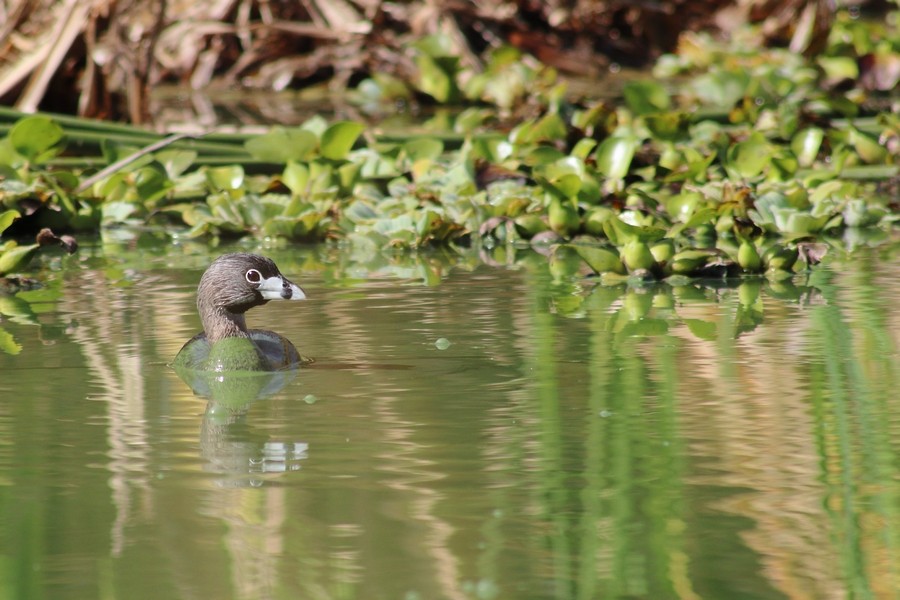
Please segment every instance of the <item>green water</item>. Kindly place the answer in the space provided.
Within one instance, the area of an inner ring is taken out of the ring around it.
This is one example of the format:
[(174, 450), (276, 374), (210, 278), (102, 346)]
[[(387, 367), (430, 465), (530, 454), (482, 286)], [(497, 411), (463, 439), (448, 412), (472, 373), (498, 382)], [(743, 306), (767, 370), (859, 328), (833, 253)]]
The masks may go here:
[(72, 257), (42, 257), (44, 290), (2, 300), (0, 368), (0, 599), (163, 598), (270, 599), (585, 599), (900, 598), (900, 247), (862, 250), (847, 258), (833, 253), (824, 269), (792, 286), (606, 288), (529, 252), (402, 258), (323, 248), (252, 248), (271, 256), (310, 296), (304, 303), (271, 303), (247, 313), (250, 326), (276, 329), (316, 363), (276, 382), (219, 382), (218, 403), (197, 397), (167, 364), (199, 326), (193, 293), (202, 270), (222, 249), (127, 240), (88, 246)]

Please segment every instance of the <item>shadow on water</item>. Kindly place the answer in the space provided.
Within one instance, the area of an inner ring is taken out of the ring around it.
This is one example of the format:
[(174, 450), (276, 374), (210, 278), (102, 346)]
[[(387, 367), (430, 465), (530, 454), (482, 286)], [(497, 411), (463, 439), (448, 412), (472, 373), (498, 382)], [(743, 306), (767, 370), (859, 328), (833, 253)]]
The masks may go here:
[(292, 373), (183, 382), (166, 365), (198, 328), (193, 289), (212, 255), (197, 245), (168, 246), (139, 239), (98, 245), (72, 257), (46, 259), (47, 288), (4, 299), (0, 364), (0, 598), (146, 597), (539, 598), (694, 598), (893, 597), (900, 588), (900, 396), (900, 325), (897, 247), (863, 250), (791, 283), (705, 282), (682, 286), (610, 287), (523, 251), (499, 256), (425, 254), (411, 258), (318, 247), (262, 249), (305, 287), (310, 299), (295, 306), (267, 305), (247, 313), (250, 324), (276, 329), (317, 362)]

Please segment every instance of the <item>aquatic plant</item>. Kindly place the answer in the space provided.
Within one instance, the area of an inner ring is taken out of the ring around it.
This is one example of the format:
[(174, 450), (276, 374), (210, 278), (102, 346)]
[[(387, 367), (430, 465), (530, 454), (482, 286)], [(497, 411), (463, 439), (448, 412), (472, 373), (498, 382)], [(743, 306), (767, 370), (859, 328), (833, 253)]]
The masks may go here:
[[(826, 51), (811, 61), (786, 50), (726, 46), (702, 35), (686, 36), (677, 54), (664, 56), (656, 66), (657, 79), (626, 82), (620, 102), (573, 98), (553, 70), (537, 66), (516, 49), (497, 50), (482, 76), (467, 72), (440, 37), (425, 38), (416, 46), (417, 90), (437, 102), (494, 103), (496, 112), (474, 107), (452, 115), (439, 114), (416, 135), (393, 135), (354, 121), (327, 122), (318, 116), (297, 127), (275, 127), (261, 135), (158, 136), (132, 129), (38, 116), (19, 117), (0, 144), (0, 218), (14, 233), (46, 227), (79, 231), (124, 224), (175, 226), (186, 237), (257, 235), (301, 241), (345, 239), (358, 244), (404, 248), (482, 243), (490, 247), (503, 244), (565, 245), (596, 273), (645, 280), (675, 277), (724, 277), (764, 274), (778, 281), (820, 259), (822, 246), (810, 245), (864, 228), (877, 237), (893, 230), (899, 217), (895, 189), (899, 171), (900, 117), (877, 100), (892, 71), (881, 66), (900, 46), (895, 34), (880, 28), (860, 36), (858, 23), (840, 19)], [(381, 76), (359, 84), (370, 99), (397, 87), (400, 83)], [(5, 247), (2, 258), (28, 257), (24, 247)]]

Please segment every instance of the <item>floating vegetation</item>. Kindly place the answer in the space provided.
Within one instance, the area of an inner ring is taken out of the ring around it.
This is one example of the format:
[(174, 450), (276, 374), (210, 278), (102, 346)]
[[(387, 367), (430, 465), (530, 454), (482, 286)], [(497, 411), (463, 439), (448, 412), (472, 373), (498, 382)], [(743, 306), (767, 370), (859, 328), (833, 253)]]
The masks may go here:
[[(79, 231), (122, 225), (174, 227), (186, 237), (275, 237), (298, 241), (341, 239), (370, 246), (412, 249), (436, 245), (525, 244), (553, 246), (574, 252), (587, 268), (604, 276), (645, 280), (763, 275), (777, 281), (820, 260), (826, 242), (851, 229), (875, 238), (893, 231), (900, 216), (897, 194), (900, 125), (895, 96), (878, 96), (900, 47), (896, 34), (849, 20), (839, 18), (823, 54), (811, 61), (786, 50), (760, 49), (748, 53), (698, 35), (685, 37), (677, 53), (660, 58), (653, 78), (625, 84), (622, 103), (570, 98), (564, 81), (510, 47), (497, 51), (481, 77), (467, 71), (438, 36), (416, 45), (416, 91), (440, 103), (481, 103), (440, 121), (443, 131), (405, 136), (389, 135), (354, 121), (327, 122), (316, 116), (298, 127), (276, 127), (262, 135), (175, 136), (166, 141), (145, 132), (112, 126), (105, 136), (101, 126), (32, 115), (16, 120), (0, 144), (0, 230), (15, 235), (44, 228)], [(6, 244), (0, 255), (1, 272), (17, 272), (37, 247)], [(404, 85), (387, 77), (372, 77), (357, 88), (368, 99), (393, 96)]]

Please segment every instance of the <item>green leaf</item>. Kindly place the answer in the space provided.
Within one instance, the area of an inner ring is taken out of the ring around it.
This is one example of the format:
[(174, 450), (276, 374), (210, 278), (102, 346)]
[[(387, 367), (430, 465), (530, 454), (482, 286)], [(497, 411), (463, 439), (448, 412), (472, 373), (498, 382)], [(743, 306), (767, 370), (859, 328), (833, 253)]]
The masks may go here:
[(455, 80), (455, 76), (458, 69), (458, 58), (449, 56), (436, 57), (426, 54), (419, 54), (416, 58), (416, 62), (419, 72), (418, 86), (421, 91), (431, 96), (440, 103), (452, 103), (459, 99), (460, 92)]
[(101, 220), (102, 224), (107, 225), (114, 223), (124, 223), (140, 209), (136, 203), (120, 201), (106, 202), (101, 205)]
[(9, 138), (13, 148), (30, 162), (35, 163), (43, 162), (58, 154), (62, 149), (62, 141), (64, 137), (63, 129), (55, 122), (47, 117), (39, 116), (29, 116), (16, 122), (9, 134)]
[(157, 165), (151, 165), (142, 168), (135, 173), (134, 178), (136, 188), (140, 199), (146, 202), (152, 202), (162, 197), (173, 184), (166, 174)]
[(444, 143), (437, 139), (427, 138), (421, 138), (407, 141), (403, 147), (406, 154), (410, 160), (415, 161), (425, 159), (434, 160), (441, 156), (444, 149)]
[(192, 166), (197, 157), (197, 152), (192, 150), (164, 150), (159, 152), (155, 153), (155, 158), (163, 167), (166, 173), (170, 179), (175, 179)]
[(611, 137), (604, 140), (599, 146), (595, 154), (597, 169), (606, 176), (613, 179), (622, 179), (627, 175), (639, 142), (635, 137), (628, 136), (626, 137)]
[(668, 110), (672, 104), (669, 94), (659, 82), (651, 80), (634, 80), (625, 84), (622, 91), (626, 104), (636, 115), (641, 115)]
[(757, 176), (768, 166), (771, 160), (771, 149), (768, 143), (760, 133), (754, 133), (745, 140), (730, 147), (727, 153), (727, 167), (739, 177), (747, 179)]
[(577, 195), (582, 186), (582, 181), (585, 176), (584, 162), (572, 155), (558, 160), (535, 171), (535, 176), (542, 186), (562, 198), (572, 198)]
[(887, 149), (881, 144), (875, 136), (862, 132), (855, 128), (849, 128), (848, 140), (853, 146), (860, 158), (866, 163), (880, 163), (884, 161), (888, 154)]
[(302, 128), (294, 128), (274, 127), (267, 133), (247, 140), (244, 144), (245, 148), (254, 158), (275, 163), (285, 163), (290, 160), (301, 161), (308, 159), (315, 149), (318, 143), (318, 139), (315, 133)]
[(284, 170), (282, 176), (282, 182), (290, 189), (293, 194), (298, 195), (306, 192), (309, 182), (309, 170), (306, 165), (289, 160)]
[(821, 128), (815, 127), (809, 127), (797, 133), (793, 138), (791, 142), (791, 149), (797, 158), (801, 167), (810, 167), (815, 161), (824, 139), (824, 132)]
[(33, 244), (22, 246), (15, 246), (4, 251), (0, 256), (0, 275), (17, 272), (26, 266), (30, 261), (39, 248), (38, 244)]
[(571, 246), (590, 268), (599, 274), (611, 272), (619, 274), (625, 274), (625, 267), (618, 254), (612, 250), (598, 247), (578, 245)]
[(648, 115), (644, 117), (645, 124), (655, 139), (666, 141), (674, 141), (686, 138), (689, 132), (690, 118), (689, 114), (684, 112), (665, 112), (663, 113)]
[(0, 234), (8, 228), (16, 219), (20, 218), (20, 213), (16, 210), (10, 209), (0, 213)]
[(235, 190), (240, 189), (244, 181), (244, 169), (239, 165), (228, 166), (211, 168), (207, 170), (207, 181), (214, 190)]
[(597, 145), (596, 141), (590, 138), (582, 138), (574, 146), (570, 154), (575, 157), (579, 158), (583, 160), (587, 158)]
[(333, 160), (345, 160), (356, 141), (364, 129), (364, 125), (360, 123), (349, 121), (344, 121), (335, 123), (326, 129), (321, 138), (320, 151), (323, 157)]

